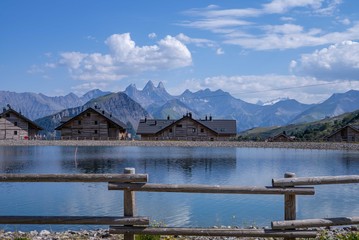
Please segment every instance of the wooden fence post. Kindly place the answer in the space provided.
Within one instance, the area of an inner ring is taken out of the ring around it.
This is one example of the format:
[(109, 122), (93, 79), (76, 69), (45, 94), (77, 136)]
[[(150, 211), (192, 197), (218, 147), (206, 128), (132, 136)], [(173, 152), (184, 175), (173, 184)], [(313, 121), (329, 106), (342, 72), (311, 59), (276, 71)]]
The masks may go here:
[[(135, 214), (135, 192), (130, 190), (124, 190), (123, 195), (124, 193), (124, 216), (127, 217), (133, 217)], [(125, 233), (124, 236), (124, 240), (134, 240), (134, 234), (130, 233)], [(125, 168), (124, 171), (125, 174), (135, 174), (135, 168)]]
[[(284, 216), (285, 220), (295, 220), (296, 218), (296, 195), (294, 194), (285, 194), (284, 197)], [(296, 175), (295, 173), (287, 172), (284, 174), (284, 178), (292, 178), (296, 177)], [(289, 240), (294, 239), (296, 238), (285, 238), (285, 240)]]

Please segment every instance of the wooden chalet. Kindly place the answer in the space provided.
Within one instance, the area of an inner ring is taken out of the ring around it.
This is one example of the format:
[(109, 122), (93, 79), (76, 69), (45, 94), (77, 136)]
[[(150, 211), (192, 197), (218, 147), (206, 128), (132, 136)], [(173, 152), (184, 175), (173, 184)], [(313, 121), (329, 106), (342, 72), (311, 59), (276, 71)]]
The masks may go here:
[(168, 117), (167, 119), (141, 119), (137, 131), (137, 135), (140, 135), (142, 140), (180, 140), (203, 141), (220, 141), (229, 140), (236, 137), (236, 120), (215, 120), (211, 117), (197, 120), (192, 118), (192, 114), (188, 113), (178, 120), (172, 120)]
[(294, 141), (294, 138), (293, 138), (289, 136), (284, 133), (279, 133), (281, 134), (278, 134), (268, 139), (269, 142), (290, 142)]
[(43, 129), (32, 121), (27, 118), (20, 113), (14, 110), (8, 105), (9, 107), (8, 109), (4, 108), (2, 113), (0, 115), (0, 139), (5, 140), (14, 140), (33, 139), (37, 137), (38, 131), (43, 130)]
[(349, 125), (348, 125), (341, 128), (330, 135), (326, 138), (328, 140), (326, 141), (337, 142), (359, 142), (359, 126)]
[(126, 125), (122, 122), (106, 112), (102, 110), (97, 107), (90, 107), (79, 114), (67, 120), (67, 119), (59, 126), (55, 130), (61, 131), (61, 139), (68, 140), (121, 140), (126, 139), (127, 135)]

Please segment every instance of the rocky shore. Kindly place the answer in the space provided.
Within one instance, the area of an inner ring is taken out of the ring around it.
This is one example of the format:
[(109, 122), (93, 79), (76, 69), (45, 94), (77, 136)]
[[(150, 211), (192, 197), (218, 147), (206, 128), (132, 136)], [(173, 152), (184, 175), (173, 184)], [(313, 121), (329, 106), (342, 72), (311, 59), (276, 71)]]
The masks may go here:
[[(118, 234), (110, 234), (107, 229), (99, 229), (97, 230), (70, 231), (58, 232), (51, 232), (47, 230), (38, 231), (22, 232), (21, 231), (15, 232), (10, 232), (0, 231), (0, 239), (5, 240), (122, 240), (124, 235)], [(359, 235), (358, 228), (354, 226), (353, 227), (335, 228), (318, 229), (318, 235), (315, 239), (321, 240), (348, 239), (358, 239)], [(247, 238), (225, 237), (191, 236), (162, 236), (161, 239), (168, 240), (233, 240), (237, 239), (246, 240), (257, 240), (282, 239), (280, 238)], [(148, 237), (149, 238), (141, 238), (144, 239), (152, 239)], [(157, 238), (151, 238), (154, 239), (159, 239)]]
[(248, 148), (282, 148), (305, 149), (341, 150), (346, 150), (359, 151), (359, 143), (331, 142), (249, 142), (227, 141), (103, 141), (81, 140), (77, 141), (73, 140), (0, 140), (0, 146), (127, 146), (150, 147), (225, 147)]

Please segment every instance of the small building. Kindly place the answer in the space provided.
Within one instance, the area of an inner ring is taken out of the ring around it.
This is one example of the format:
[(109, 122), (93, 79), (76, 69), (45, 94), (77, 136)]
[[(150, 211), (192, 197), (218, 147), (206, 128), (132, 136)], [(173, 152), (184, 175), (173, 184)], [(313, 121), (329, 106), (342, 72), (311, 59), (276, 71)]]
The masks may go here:
[(178, 120), (172, 120), (168, 117), (167, 119), (141, 119), (137, 131), (137, 135), (140, 135), (142, 140), (180, 140), (203, 141), (218, 141), (229, 140), (236, 137), (236, 120), (215, 120), (211, 117), (197, 120), (192, 118), (192, 114), (188, 113)]
[(283, 131), (283, 133), (278, 134), (268, 139), (269, 142), (290, 142), (294, 141), (294, 137), (293, 137), (286, 135)]
[(327, 137), (326, 136), (327, 141), (336, 142), (359, 142), (359, 126), (350, 125), (346, 125), (348, 126), (345, 126), (336, 131)]
[(55, 129), (61, 132), (61, 139), (68, 140), (119, 140), (126, 139), (127, 135), (126, 125), (122, 122), (104, 111), (97, 107), (90, 107), (79, 114), (71, 118), (67, 118), (62, 124)]
[(13, 139), (11, 140), (33, 139), (37, 136), (38, 132), (43, 129), (35, 123), (13, 109), (8, 105), (8, 109), (4, 108), (2, 113), (0, 115), (0, 139), (4, 140), (8, 140)]

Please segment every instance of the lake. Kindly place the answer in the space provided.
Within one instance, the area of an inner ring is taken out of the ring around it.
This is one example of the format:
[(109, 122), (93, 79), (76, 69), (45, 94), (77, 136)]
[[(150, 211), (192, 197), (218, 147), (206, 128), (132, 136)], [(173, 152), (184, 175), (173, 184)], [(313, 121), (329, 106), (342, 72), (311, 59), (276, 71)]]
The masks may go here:
[[(282, 149), (278, 148), (216, 148), (194, 147), (110, 147), (26, 146), (16, 147), (2, 146), (0, 150), (0, 173), (122, 173), (125, 167), (134, 167), (137, 173), (148, 173), (150, 183), (197, 184), (234, 185), (253, 186), (270, 186), (272, 178), (282, 178), (285, 172), (293, 172), (300, 176), (359, 175), (359, 151)], [(149, 216), (151, 220), (167, 226), (188, 227), (201, 227), (227, 225), (246, 227), (250, 225), (269, 226), (272, 220), (283, 220), (283, 195), (240, 195), (165, 193), (150, 193), (136, 192), (137, 215)], [(0, 183), (0, 215), (64, 215), (123, 216), (122, 191), (107, 191), (107, 183)], [(337, 185), (315, 186), (315, 196), (299, 196), (297, 202), (297, 219), (328, 217), (359, 216), (359, 184), (350, 184), (346, 185)], [(73, 226), (53, 225), (49, 226), (1, 225), (2, 229), (23, 231), (47, 229), (58, 231), (70, 229), (94, 229), (100, 226)]]

